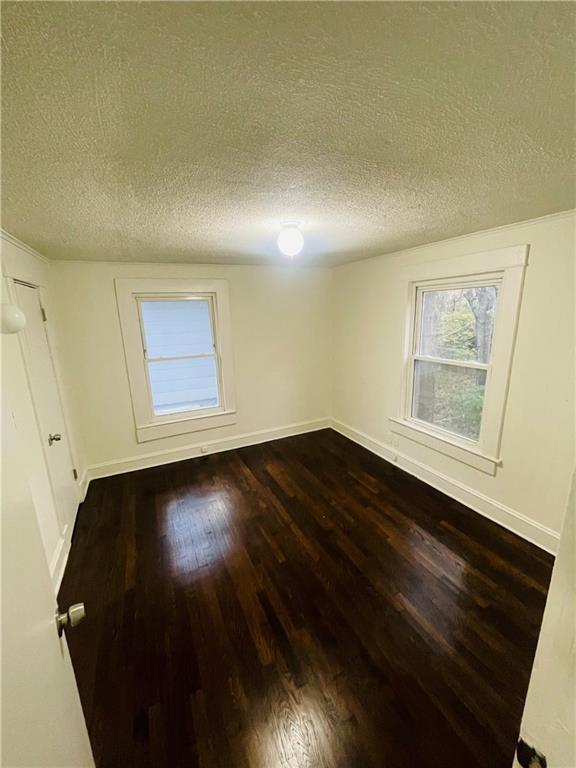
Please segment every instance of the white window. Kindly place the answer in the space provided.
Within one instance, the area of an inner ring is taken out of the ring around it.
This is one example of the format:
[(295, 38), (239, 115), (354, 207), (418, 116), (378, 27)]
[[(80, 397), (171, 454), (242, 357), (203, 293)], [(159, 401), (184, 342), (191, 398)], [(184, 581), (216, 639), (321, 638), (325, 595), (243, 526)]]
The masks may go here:
[(478, 280), (461, 285), (452, 282), (445, 286), (418, 286), (416, 292), (416, 319), (412, 353), (412, 393), (409, 417), (439, 430), (477, 443), (480, 437), (486, 385), (490, 370), (492, 338), (500, 280), (493, 280), (485, 283)]
[(218, 408), (220, 400), (219, 371), (214, 331), (212, 295), (136, 296), (140, 315), (144, 358), (146, 362), (151, 404), (154, 415), (161, 415)]
[(227, 425), (235, 422), (227, 283), (222, 280), (203, 281), (139, 279), (117, 279), (116, 288), (138, 442)]
[(391, 419), (393, 431), (492, 474), (500, 461), (500, 441), (527, 249), (523, 246), (415, 267), (414, 276), (421, 272), (421, 279), (409, 279), (409, 308), (402, 410), (400, 417)]

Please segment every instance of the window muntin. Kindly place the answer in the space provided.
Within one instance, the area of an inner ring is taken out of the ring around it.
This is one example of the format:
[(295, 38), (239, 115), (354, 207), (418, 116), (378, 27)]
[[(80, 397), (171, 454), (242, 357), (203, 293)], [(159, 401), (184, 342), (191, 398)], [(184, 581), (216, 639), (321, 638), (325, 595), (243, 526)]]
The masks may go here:
[(493, 334), (499, 287), (499, 281), (492, 280), (488, 283), (481, 282), (416, 288), (416, 313), (411, 364), (412, 389), (409, 404), (408, 419), (426, 423), (428, 428), (449, 433), (465, 441), (480, 443), (486, 388), (489, 379)]
[(164, 297), (144, 296), (137, 297), (141, 327), (144, 357), (152, 412), (155, 417), (191, 411), (195, 412), (218, 408), (220, 404), (220, 380), (217, 349), (214, 326), (213, 298), (209, 296), (190, 296)]

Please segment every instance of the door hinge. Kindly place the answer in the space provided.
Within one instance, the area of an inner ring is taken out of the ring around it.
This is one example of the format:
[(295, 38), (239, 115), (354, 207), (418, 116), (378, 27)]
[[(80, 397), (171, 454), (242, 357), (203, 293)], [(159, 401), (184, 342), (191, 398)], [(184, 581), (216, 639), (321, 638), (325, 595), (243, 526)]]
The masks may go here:
[(78, 478), (78, 474), (76, 469), (74, 467), (73, 470), (72, 469), (74, 479), (77, 480)]
[(41, 306), (41, 308), (40, 306), (43, 323), (47, 321), (47, 317), (45, 309)]

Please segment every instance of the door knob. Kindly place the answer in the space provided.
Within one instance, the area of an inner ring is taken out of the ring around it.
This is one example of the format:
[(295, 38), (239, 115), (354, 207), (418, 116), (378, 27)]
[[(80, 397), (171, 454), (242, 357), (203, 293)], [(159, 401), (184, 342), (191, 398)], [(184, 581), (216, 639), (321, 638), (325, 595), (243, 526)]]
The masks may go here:
[(61, 638), (65, 627), (75, 628), (84, 618), (86, 614), (84, 603), (78, 603), (70, 606), (66, 612), (61, 613), (57, 610), (56, 615), (56, 620), (58, 635)]
[(59, 433), (55, 433), (55, 434), (50, 433), (48, 437), (48, 442), (50, 447), (51, 446), (53, 442), (57, 442), (61, 441), (62, 437), (63, 436)]

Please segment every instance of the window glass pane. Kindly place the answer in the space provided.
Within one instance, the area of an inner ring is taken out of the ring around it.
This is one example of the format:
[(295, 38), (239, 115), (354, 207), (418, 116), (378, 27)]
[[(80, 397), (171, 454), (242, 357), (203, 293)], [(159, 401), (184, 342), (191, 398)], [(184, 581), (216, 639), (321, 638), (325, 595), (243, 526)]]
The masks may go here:
[(497, 287), (492, 285), (458, 289), (422, 291), (422, 304), (421, 327), (418, 354), (446, 359), (469, 360), (484, 363), (489, 363), (493, 330), (494, 316), (497, 294)]
[(209, 354), (213, 352), (213, 343), (210, 300), (206, 299), (194, 299), (192, 300), (161, 300), (155, 301), (141, 300), (140, 304), (148, 358), (169, 357), (188, 355)]
[(153, 407), (155, 415), (159, 415), (202, 408), (218, 407), (219, 401), (216, 362), (214, 357), (148, 362)]
[(461, 436), (477, 441), (479, 436), (484, 397), (486, 370), (466, 368), (458, 366), (415, 360), (412, 413), (414, 417)]

